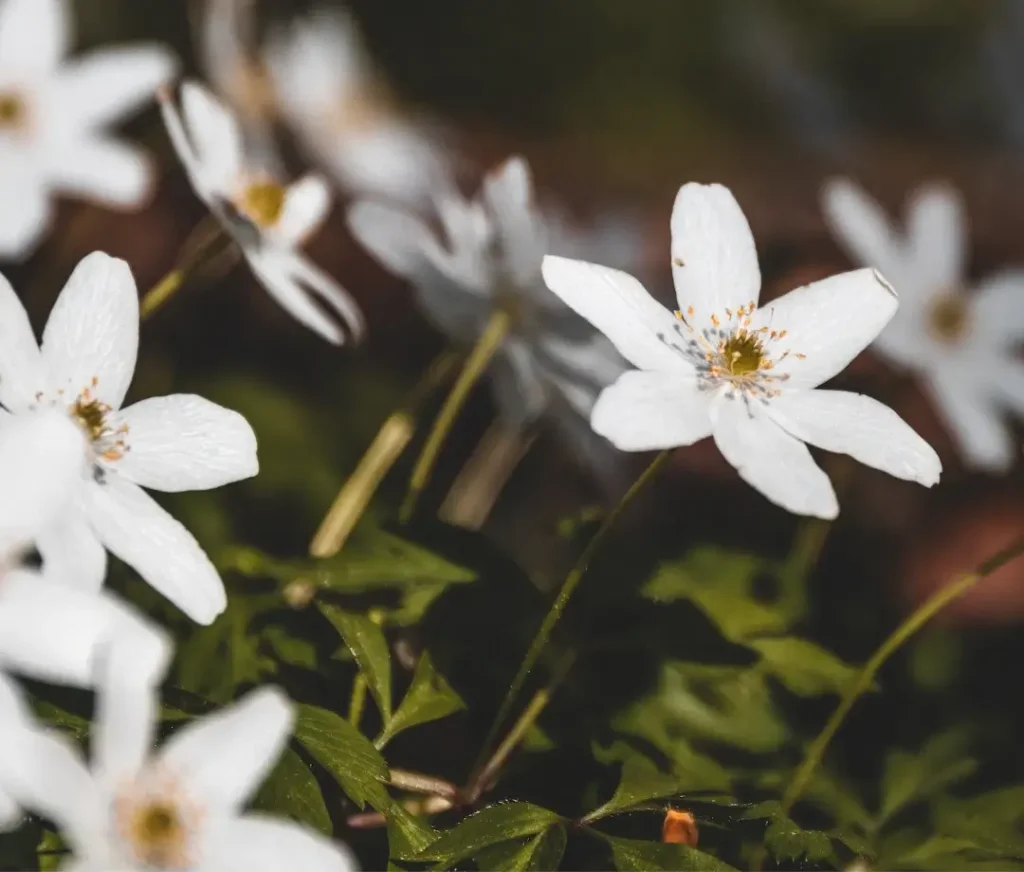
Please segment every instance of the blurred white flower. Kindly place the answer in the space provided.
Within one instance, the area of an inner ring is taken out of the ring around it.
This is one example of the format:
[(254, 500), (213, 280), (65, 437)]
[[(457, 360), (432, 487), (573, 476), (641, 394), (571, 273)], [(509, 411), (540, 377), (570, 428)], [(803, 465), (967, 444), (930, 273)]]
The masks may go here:
[(874, 348), (902, 369), (919, 374), (969, 465), (993, 471), (1006, 471), (1016, 458), (1017, 442), (1001, 415), (1003, 408), (1024, 416), (1024, 365), (1015, 352), (1024, 337), (1024, 269), (1005, 270), (984, 278), (968, 291), (965, 275), (966, 219), (962, 202), (954, 188), (939, 184), (922, 187), (909, 200), (904, 231), (894, 227), (878, 205), (848, 180), (833, 180), (823, 190), (823, 208), (834, 235), (856, 261), (883, 270), (899, 289), (901, 304), (896, 316), (875, 342)]
[(91, 768), (62, 736), (38, 729), (11, 731), (0, 749), (0, 782), (18, 802), (54, 821), (75, 855), (69, 867), (78, 870), (177, 870), (271, 872), (294, 869), (304, 872), (347, 872), (357, 867), (348, 850), (291, 821), (242, 812), (245, 805), (283, 750), (295, 716), (290, 702), (275, 688), (261, 688), (234, 704), (179, 729), (154, 755), (150, 753), (157, 700), (150, 694), (134, 692), (113, 680), (99, 694), (99, 711), (93, 733)]
[(166, 49), (156, 46), (133, 46), (95, 51), (80, 59), (64, 58), (72, 40), (69, 3), (64, 0), (0, 0), (0, 257), (24, 258), (39, 241), (50, 221), (53, 193), (69, 194), (120, 207), (137, 207), (148, 195), (153, 177), (149, 161), (137, 148), (110, 137), (104, 130), (152, 98), (157, 88), (172, 77), (177, 62)]
[(843, 370), (895, 314), (898, 299), (890, 286), (873, 269), (846, 273), (800, 288), (758, 309), (761, 279), (754, 241), (744, 215), (729, 190), (719, 185), (686, 184), (679, 190), (672, 216), (672, 264), (679, 308), (674, 317), (631, 276), (605, 267), (556, 257), (544, 258), (544, 277), (550, 289), (606, 335), (638, 370), (626, 373), (598, 399), (591, 417), (592, 427), (622, 450), (641, 451), (689, 445), (710, 435), (741, 477), (771, 500), (792, 512), (830, 518), (839, 513), (836, 497), (827, 475), (816, 465), (804, 443), (849, 455), (868, 465), (929, 486), (937, 482), (942, 467), (934, 451), (888, 407), (860, 394), (814, 389)]
[(425, 313), (438, 329), (459, 342), (474, 343), (497, 308), (511, 313), (514, 324), (492, 366), (492, 378), (499, 407), (509, 422), (530, 422), (544, 412), (555, 397), (563, 397), (573, 409), (586, 417), (600, 388), (614, 380), (626, 366), (605, 338), (588, 328), (544, 288), (540, 273), (541, 261), (548, 247), (548, 231), (542, 216), (534, 206), (528, 167), (521, 158), (512, 158), (485, 179), (480, 197), (468, 202), (453, 190), (438, 197), (437, 209), (447, 239), (442, 241), (418, 216), (369, 200), (354, 204), (348, 215), (352, 233), (391, 271), (411, 281)]
[(208, 624), (226, 607), (225, 594), (218, 573), (192, 535), (146, 494), (142, 487), (172, 492), (213, 488), (257, 474), (256, 437), (243, 416), (196, 396), (182, 394), (142, 401), (120, 410), (134, 371), (138, 343), (139, 311), (136, 287), (127, 263), (96, 252), (79, 263), (53, 308), (39, 349), (23, 306), (9, 284), (0, 277), (0, 405), (16, 416), (35, 415), (48, 408), (64, 411), (81, 429), (84, 461), (71, 506), (54, 522), (36, 534), (35, 543), (49, 572), (91, 591), (99, 588), (106, 573), (106, 547), (195, 620)]
[(411, 206), (426, 206), (436, 189), (445, 183), (450, 168), (442, 150), (426, 128), (396, 112), (369, 60), (355, 22), (346, 11), (323, 9), (280, 32), (270, 42), (266, 55), (280, 111), (303, 136), (314, 156), (333, 172), (344, 187), (358, 195), (382, 198)]
[(340, 326), (313, 300), (316, 295), (336, 311), (355, 340), (365, 331), (362, 315), (354, 300), (329, 276), (313, 264), (297, 247), (323, 223), (330, 206), (330, 192), (323, 178), (310, 174), (287, 187), (263, 170), (247, 166), (239, 126), (233, 115), (204, 87), (189, 81), (181, 87), (182, 119), (167, 93), (161, 93), (161, 107), (171, 140), (195, 190), (239, 246), (255, 275), (275, 300), (300, 322), (333, 343), (341, 344), (346, 336)]

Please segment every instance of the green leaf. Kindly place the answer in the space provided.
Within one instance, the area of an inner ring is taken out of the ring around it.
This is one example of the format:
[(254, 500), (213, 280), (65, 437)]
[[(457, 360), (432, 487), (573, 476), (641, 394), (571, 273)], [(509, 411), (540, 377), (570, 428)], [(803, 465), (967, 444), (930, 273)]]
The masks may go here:
[(286, 816), (295, 821), (311, 827), (328, 836), (332, 835), (332, 823), (319, 786), (314, 775), (306, 764), (293, 749), (287, 747), (254, 799), (253, 808)]
[(398, 708), (375, 742), (376, 747), (381, 748), (397, 734), (411, 727), (442, 718), (465, 708), (465, 703), (440, 674), (435, 671), (429, 653), (423, 651), (416, 666), (410, 687)]
[(66, 711), (52, 702), (36, 699), (33, 703), (33, 707), (38, 720), (65, 733), (79, 743), (84, 742), (89, 735), (91, 726), (88, 719)]
[(315, 670), (317, 665), (317, 655), (315, 645), (307, 639), (291, 635), (284, 627), (277, 625), (269, 625), (262, 631), (262, 640), (271, 650), (276, 660), (289, 665), (310, 670)]
[(888, 820), (912, 802), (927, 798), (942, 789), (973, 774), (977, 768), (977, 760), (965, 755), (969, 739), (962, 730), (952, 730), (932, 737), (917, 754), (897, 750), (890, 753), (887, 758), (881, 788), (880, 823)]
[(683, 788), (680, 779), (676, 776), (659, 771), (652, 763), (640, 757), (631, 757), (624, 762), (618, 786), (610, 800), (584, 817), (583, 823), (591, 823), (605, 817), (626, 811), (642, 802), (679, 793)]
[(391, 805), (391, 798), (384, 785), (389, 776), (388, 764), (370, 742), (344, 718), (328, 710), (305, 704), (298, 706), (298, 718), (295, 730), (295, 738), (338, 782), (346, 794), (362, 808), (368, 803), (379, 811), (387, 813)]
[(792, 637), (750, 639), (746, 644), (760, 653), (762, 657), (760, 666), (778, 679), (792, 692), (801, 696), (814, 696), (831, 693), (840, 694), (848, 688), (859, 671), (826, 650), (808, 641)]
[(394, 859), (410, 860), (438, 839), (437, 833), (426, 821), (411, 814), (398, 801), (393, 801), (387, 813), (389, 850), (390, 857)]
[(789, 862), (804, 859), (811, 864), (834, 858), (834, 850), (831, 838), (827, 833), (815, 830), (804, 830), (783, 813), (777, 800), (757, 804), (743, 815), (743, 819), (752, 820), (766, 819), (767, 825), (764, 835), (764, 844), (766, 848), (777, 861)]
[(762, 603), (755, 595), (754, 584), (758, 577), (775, 573), (775, 565), (763, 558), (707, 547), (693, 549), (684, 560), (662, 564), (642, 590), (644, 596), (657, 602), (669, 602), (684, 599), (690, 600), (716, 625), (723, 636), (732, 641), (741, 642), (752, 637), (778, 635), (790, 628), (798, 614), (797, 604), (785, 596), (771, 604)]
[(480, 872), (546, 872), (557, 869), (565, 849), (567, 838), (564, 826), (559, 824), (549, 828), (530, 839), (504, 842), (486, 848), (473, 857)]
[(788, 741), (789, 730), (776, 711), (765, 676), (754, 668), (674, 662), (663, 664), (660, 685), (653, 694), (633, 704), (614, 718), (612, 725), (616, 730), (648, 740), (674, 760), (679, 755), (694, 755), (689, 739), (698, 738), (732, 745), (754, 752), (772, 752)]
[(692, 870), (694, 872), (725, 872), (734, 868), (709, 854), (682, 844), (665, 843), (615, 837), (594, 833), (610, 845), (614, 867), (621, 872), (648, 872), (652, 870)]
[(391, 664), (389, 646), (380, 625), (368, 617), (351, 613), (329, 604), (319, 603), (318, 608), (337, 630), (352, 653), (365, 679), (386, 725), (391, 717)]
[(944, 835), (968, 840), (986, 854), (1007, 858), (1024, 858), (1024, 785), (1002, 788), (969, 798), (941, 796), (934, 804), (935, 829)]
[(448, 866), (466, 858), (474, 856), (484, 848), (497, 843), (526, 836), (533, 836), (560, 822), (561, 818), (553, 812), (526, 802), (511, 802), (489, 806), (466, 818), (455, 827), (445, 832), (432, 844), (417, 856), (417, 860), (434, 861)]

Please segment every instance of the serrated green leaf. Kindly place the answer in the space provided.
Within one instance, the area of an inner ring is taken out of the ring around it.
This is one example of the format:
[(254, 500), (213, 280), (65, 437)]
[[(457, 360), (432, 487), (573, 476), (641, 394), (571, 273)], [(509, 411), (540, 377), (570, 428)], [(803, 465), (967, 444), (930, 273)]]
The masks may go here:
[(760, 666), (775, 677), (792, 692), (801, 696), (814, 696), (831, 693), (840, 694), (848, 688), (859, 671), (826, 650), (806, 640), (792, 637), (749, 639), (745, 644), (759, 652), (762, 657)]
[(773, 752), (788, 740), (789, 730), (776, 711), (765, 676), (753, 668), (677, 662), (663, 664), (660, 685), (653, 694), (636, 702), (613, 719), (612, 726), (619, 731), (647, 739), (672, 759), (678, 754), (693, 754), (689, 741), (695, 738), (729, 744), (755, 752)]
[(695, 548), (683, 560), (662, 564), (641, 591), (644, 596), (654, 601), (669, 602), (684, 599), (690, 600), (713, 622), (728, 640), (740, 642), (752, 637), (778, 635), (789, 629), (798, 613), (795, 603), (784, 597), (771, 604), (761, 603), (755, 595), (754, 581), (760, 576), (773, 573), (776, 568), (771, 562), (759, 557), (731, 552), (716, 548)]
[(380, 625), (368, 617), (345, 611), (333, 605), (319, 602), (318, 608), (338, 631), (354, 657), (360, 670), (367, 680), (367, 685), (377, 705), (385, 725), (391, 720), (391, 664), (389, 646)]
[(423, 652), (416, 666), (410, 687), (394, 715), (386, 724), (374, 744), (380, 749), (397, 734), (411, 727), (442, 718), (465, 708), (465, 703), (442, 676), (435, 670), (428, 652)]
[(558, 869), (568, 839), (563, 825), (554, 825), (530, 839), (505, 842), (490, 846), (477, 854), (474, 859), (480, 872), (546, 872)]
[(448, 866), (475, 855), (481, 850), (496, 843), (538, 834), (563, 820), (557, 814), (541, 807), (525, 802), (511, 802), (489, 806), (469, 816), (452, 829), (442, 833), (438, 839), (417, 856), (416, 860), (433, 861)]
[(683, 870), (695, 872), (726, 872), (735, 868), (709, 854), (682, 844), (666, 843), (614, 837), (596, 833), (610, 846), (614, 865), (619, 872), (651, 872), (651, 870)]
[(306, 764), (293, 749), (287, 747), (258, 792), (253, 802), (253, 808), (286, 816), (298, 822), (311, 827), (328, 836), (332, 835), (332, 823), (319, 786), (314, 775)]
[(420, 852), (437, 840), (438, 834), (428, 822), (411, 814), (398, 801), (393, 801), (387, 813), (389, 854), (392, 859), (411, 860)]
[(742, 816), (747, 820), (765, 819), (767, 823), (763, 839), (765, 847), (776, 860), (788, 862), (804, 859), (809, 862), (814, 863), (834, 858), (834, 852), (831, 837), (822, 831), (802, 829), (783, 813), (778, 801), (768, 801), (752, 807)]
[(391, 805), (391, 799), (384, 784), (389, 776), (388, 766), (376, 748), (344, 718), (328, 710), (305, 704), (298, 706), (298, 717), (295, 729), (295, 738), (338, 782), (346, 794), (362, 808), (368, 803), (379, 811), (387, 813)]
[(944, 835), (970, 841), (981, 851), (993, 856), (1004, 858), (1024, 858), (1024, 786), (1014, 786), (999, 789), (976, 796), (966, 798), (943, 796), (933, 803), (935, 829)]
[(887, 821), (912, 802), (927, 798), (942, 789), (973, 774), (977, 768), (977, 761), (966, 755), (969, 739), (962, 731), (954, 730), (931, 737), (917, 754), (897, 750), (888, 754), (882, 780), (879, 823)]
[(672, 795), (681, 791), (683, 787), (678, 777), (658, 770), (651, 762), (639, 757), (631, 757), (623, 763), (619, 783), (613, 795), (606, 803), (586, 815), (582, 820), (586, 823), (591, 823), (605, 817), (626, 811), (640, 803), (653, 799)]

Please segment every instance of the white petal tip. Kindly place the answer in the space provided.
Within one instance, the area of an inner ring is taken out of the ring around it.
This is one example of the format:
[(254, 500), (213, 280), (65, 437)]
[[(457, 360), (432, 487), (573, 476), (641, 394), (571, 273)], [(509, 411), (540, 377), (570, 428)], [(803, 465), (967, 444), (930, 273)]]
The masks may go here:
[(898, 295), (894, 288), (882, 274), (878, 270), (871, 269), (870, 271), (874, 280), (894, 298), (898, 299)]

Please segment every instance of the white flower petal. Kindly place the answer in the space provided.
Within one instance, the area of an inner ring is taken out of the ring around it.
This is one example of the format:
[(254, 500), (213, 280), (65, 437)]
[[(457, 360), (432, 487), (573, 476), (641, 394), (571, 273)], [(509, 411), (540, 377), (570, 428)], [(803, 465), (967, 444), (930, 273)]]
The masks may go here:
[(327, 216), (331, 203), (331, 192), (325, 180), (320, 175), (308, 174), (288, 187), (280, 217), (274, 228), (274, 236), (283, 244), (290, 247), (299, 245), (320, 227)]
[(199, 156), (185, 128), (181, 113), (173, 101), (173, 97), (168, 89), (162, 89), (157, 92), (157, 99), (163, 121), (173, 147), (185, 170), (187, 176), (197, 195), (208, 205), (215, 193), (220, 193), (220, 186), (212, 186), (208, 184)]
[(209, 624), (226, 608), (226, 596), (222, 581), (208, 557), (188, 530), (161, 507), (138, 486), (115, 475), (108, 475), (104, 484), (87, 487), (90, 516), (94, 529), (101, 542), (113, 553), (136, 570), (143, 578), (191, 618), (201, 624)]
[(75, 269), (54, 305), (43, 334), (42, 351), (49, 370), (52, 386), (73, 398), (88, 388), (92, 396), (116, 409), (121, 405), (134, 373), (138, 347), (139, 307), (136, 285), (127, 262), (96, 251), (82, 260)]
[(79, 129), (94, 129), (120, 120), (152, 100), (158, 88), (172, 79), (178, 65), (172, 53), (162, 46), (133, 45), (129, 47), (97, 50), (62, 67), (59, 71), (54, 82), (55, 96), (59, 102), (63, 123)]
[(692, 367), (672, 345), (683, 342), (679, 333), (680, 325), (676, 318), (650, 295), (638, 280), (623, 272), (594, 264), (549, 255), (543, 259), (543, 277), (549, 288), (570, 307), (608, 337), (622, 355), (639, 369), (682, 373), (693, 373)]
[(355, 203), (348, 211), (347, 222), (352, 235), (389, 271), (408, 280), (415, 280), (420, 276), (425, 262), (425, 251), (436, 243), (431, 232), (421, 219), (401, 210), (374, 201), (364, 200)]
[(490, 379), (497, 406), (506, 422), (518, 426), (525, 426), (533, 422), (544, 412), (548, 405), (548, 391), (539, 371), (533, 350), (521, 339), (511, 337), (506, 339), (491, 365)]
[(482, 196), (495, 222), (506, 267), (515, 283), (522, 286), (535, 281), (547, 246), (545, 229), (534, 206), (529, 167), (522, 157), (512, 157), (485, 178), (482, 187)]
[(19, 298), (6, 278), (0, 274), (0, 404), (14, 412), (23, 411), (36, 402), (36, 394), (48, 387), (47, 372), (26, 312)]
[(128, 427), (127, 439), (130, 449), (117, 463), (117, 472), (143, 487), (169, 492), (210, 489), (254, 476), (258, 471), (256, 436), (244, 416), (197, 396), (180, 394), (164, 397), (147, 399), (126, 408), (117, 417), (115, 425), (123, 424)]
[(711, 315), (726, 319), (725, 310), (758, 303), (761, 280), (755, 243), (745, 216), (729, 189), (717, 184), (707, 185), (689, 183), (681, 187), (676, 198), (671, 219), (671, 242), (672, 269), (679, 309), (692, 327), (702, 330), (711, 326)]
[(49, 73), (57, 67), (65, 54), (70, 41), (69, 24), (69, 5), (63, 0), (5, 0), (0, 6), (0, 55), (6, 68), (25, 74), (39, 75)]
[(56, 519), (36, 535), (36, 546), (43, 560), (43, 571), (45, 576), (52, 581), (90, 593), (99, 592), (105, 579), (107, 566), (106, 550), (100, 542), (87, 519), (88, 506), (83, 503), (83, 492), (89, 488), (87, 483), (78, 494), (75, 505)]
[(294, 719), (294, 709), (287, 697), (276, 687), (266, 686), (249, 693), (239, 701), (216, 712), (194, 721), (171, 736), (160, 751), (158, 762), (181, 778), (197, 801), (215, 810), (232, 812), (241, 808), (272, 768), (283, 749), (291, 732)]
[(854, 393), (824, 390), (784, 391), (768, 403), (767, 411), (771, 418), (793, 436), (802, 441), (831, 452), (847, 454), (860, 462), (900, 478), (914, 481), (929, 487), (937, 483), (941, 472), (941, 462), (934, 450), (890, 408), (869, 397)]
[(1014, 269), (999, 272), (981, 281), (977, 286), (971, 302), (969, 330), (983, 341), (998, 348), (1014, 345), (1024, 340), (1024, 270)]
[(89, 836), (102, 826), (106, 805), (77, 748), (70, 739), (53, 731), (46, 731), (36, 728), (5, 730), (0, 747), (0, 780), (5, 792), (22, 806), (53, 821), (72, 846), (89, 840)]
[(904, 279), (908, 273), (908, 255), (902, 235), (894, 227), (882, 208), (860, 188), (847, 179), (833, 179), (826, 183), (822, 192), (822, 207), (827, 222), (834, 236), (856, 264), (873, 268), (892, 279), (903, 293)]
[(49, 188), (44, 180), (22, 168), (15, 172), (8, 168), (0, 171), (0, 258), (19, 261), (28, 257), (42, 239), (50, 224), (53, 212)]
[(712, 405), (711, 416), (714, 440), (727, 461), (738, 470), (740, 477), (774, 503), (793, 513), (831, 519), (838, 515), (838, 503), (830, 480), (814, 461), (805, 445), (787, 433), (770, 418), (763, 404), (733, 395), (719, 394)]
[(712, 392), (700, 390), (698, 380), (692, 375), (688, 376), (675, 373), (632, 371), (623, 374), (615, 383), (600, 394), (591, 414), (591, 424), (594, 430), (622, 451), (641, 451), (672, 448), (691, 444), (711, 435), (710, 411)]
[(359, 868), (354, 856), (341, 844), (332, 842), (311, 830), (291, 821), (253, 814), (227, 820), (219, 824), (210, 838), (209, 856), (204, 856), (200, 872), (278, 872), (285, 869), (295, 869), (304, 872), (354, 872)]
[(174, 652), (169, 637), (158, 629), (133, 620), (122, 624), (115, 644), (111, 645), (101, 665), (91, 746), (92, 768), (97, 781), (112, 793), (122, 784), (134, 778), (143, 768), (149, 756), (159, 715), (160, 704), (158, 686), (166, 671)]
[(998, 359), (993, 364), (997, 373), (996, 377), (992, 383), (992, 390), (996, 399), (1019, 416), (1024, 416), (1024, 363), (1014, 357), (1007, 359)]
[(968, 368), (961, 365), (950, 364), (933, 368), (924, 383), (947, 427), (953, 436), (966, 463), (973, 468), (995, 472), (1004, 472), (1012, 466), (1017, 454), (1017, 444), (1009, 427), (1002, 421), (995, 398), (983, 390), (981, 379)]
[(365, 322), (358, 306), (350, 295), (336, 282), (300, 253), (281, 249), (247, 253), (251, 268), (274, 299), (300, 322), (334, 344), (343, 344), (346, 340), (345, 332), (313, 301), (312, 295), (316, 295), (337, 312), (353, 340), (359, 342), (365, 331)]
[[(886, 280), (873, 269), (862, 269), (834, 276), (796, 289), (758, 309), (752, 319), (752, 327), (787, 333), (783, 338), (769, 340), (769, 352), (777, 363), (771, 373), (777, 376), (787, 375), (789, 387), (815, 387), (837, 375), (876, 338), (897, 311), (897, 295)], [(779, 361), (779, 356), (786, 353), (788, 357)]]
[(224, 192), (237, 182), (241, 173), (243, 152), (241, 131), (236, 119), (225, 106), (204, 87), (196, 82), (188, 81), (181, 86), (181, 103), (185, 126), (196, 155), (203, 182), (214, 191)]
[(966, 220), (962, 199), (954, 187), (944, 184), (929, 184), (921, 187), (913, 194), (908, 204), (907, 233), (915, 280), (923, 288), (938, 291), (957, 288), (963, 279), (965, 254)]
[(40, 532), (71, 507), (87, 463), (87, 445), (81, 429), (62, 412), (46, 409), (38, 412), (15, 416), (4, 413), (0, 424), (0, 564), (16, 546), (30, 544)]
[[(129, 609), (109, 595), (82, 592), (48, 580), (35, 571), (11, 570), (5, 574), (0, 587), (0, 660), (4, 667), (42, 681), (92, 688), (99, 679), (99, 665), (108, 663), (113, 650), (124, 649), (125, 666), (147, 669), (151, 686), (159, 680), (170, 654), (169, 645), (157, 629), (149, 627)], [(157, 639), (163, 653), (159, 662), (145, 656), (147, 638)]]
[(50, 171), (53, 186), (62, 193), (92, 200), (105, 205), (117, 207), (139, 207), (150, 197), (154, 177), (151, 162), (137, 147), (111, 139), (91, 136), (76, 141), (65, 149)]

